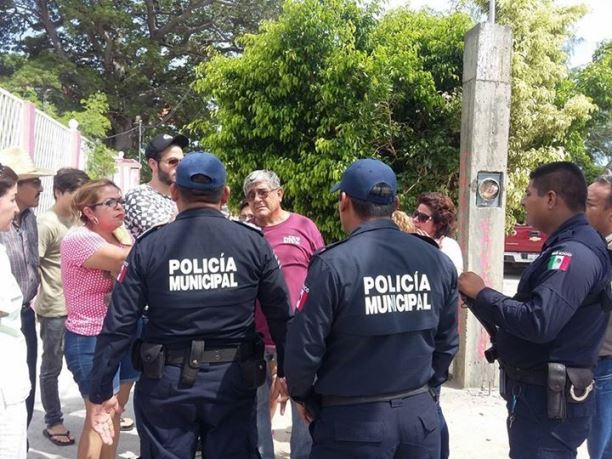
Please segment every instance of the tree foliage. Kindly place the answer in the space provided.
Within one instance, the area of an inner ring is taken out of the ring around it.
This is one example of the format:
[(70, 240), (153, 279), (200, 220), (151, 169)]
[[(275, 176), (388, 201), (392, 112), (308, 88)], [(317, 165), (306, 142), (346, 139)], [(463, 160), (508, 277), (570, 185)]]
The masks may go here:
[(577, 74), (577, 85), (579, 89), (589, 96), (598, 109), (587, 124), (586, 148), (589, 155), (593, 160), (610, 168), (612, 167), (612, 41), (607, 40), (601, 43), (595, 52), (591, 63)]
[[(54, 105), (60, 114), (72, 110), (79, 110), (79, 102), (97, 92), (105, 93), (109, 106), (108, 114), (115, 134), (133, 129), (135, 116), (140, 115), (147, 126), (182, 126), (193, 114), (204, 108), (197, 104), (189, 89), (195, 66), (207, 58), (210, 49), (228, 55), (241, 50), (234, 37), (256, 28), (260, 20), (274, 15), (278, 9), (278, 0), (57, 0), (51, 2), (35, 0), (5, 0), (0, 2), (0, 78), (14, 88), (24, 88), (20, 95)], [(112, 138), (116, 149), (128, 149), (135, 144), (136, 136), (132, 132)]]
[(202, 143), (226, 161), (233, 190), (241, 190), (241, 180), (254, 168), (274, 169), (285, 183), (287, 207), (312, 217), (329, 240), (340, 236), (333, 196), (328, 190), (349, 163), (358, 158), (378, 155), (398, 170), (402, 185), (402, 197), (414, 200), (417, 192), (435, 189), (452, 191), (457, 179), (460, 114), (460, 99), (463, 35), (471, 25), (470, 19), (461, 13), (442, 18), (431, 13), (396, 10), (380, 18), (376, 3), (363, 6), (353, 0), (288, 0), (278, 20), (265, 23), (257, 34), (243, 37), (244, 53), (240, 56), (218, 56), (198, 68), (194, 87), (213, 116), (197, 118), (191, 126), (202, 138)]

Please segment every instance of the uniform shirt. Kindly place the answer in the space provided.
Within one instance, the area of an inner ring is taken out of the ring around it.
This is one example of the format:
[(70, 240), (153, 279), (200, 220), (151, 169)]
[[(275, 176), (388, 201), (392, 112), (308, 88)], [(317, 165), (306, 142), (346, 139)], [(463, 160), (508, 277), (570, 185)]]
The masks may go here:
[(27, 349), (25, 339), (21, 331), (21, 313), (23, 298), (16, 280), (11, 271), (11, 266), (4, 246), (0, 243), (0, 311), (9, 315), (0, 318), (0, 411), (4, 410), (4, 406), (23, 402), (29, 394), (31, 388), (27, 363)]
[[(606, 336), (603, 344), (599, 354), (601, 357), (608, 356), (606, 357), (612, 356), (612, 314), (608, 321)], [(606, 237), (606, 241), (608, 246), (608, 250), (612, 250), (612, 233)]]
[(128, 229), (134, 238), (138, 238), (143, 233), (153, 227), (158, 225), (167, 223), (173, 220), (177, 212), (176, 204), (170, 197), (156, 191), (148, 184), (143, 184), (128, 191), (125, 196), (125, 224)]
[(38, 315), (45, 317), (61, 317), (66, 316), (66, 312), (62, 281), (61, 280), (60, 255), (60, 244), (67, 231), (76, 222), (71, 219), (66, 220), (59, 217), (55, 210), (52, 208), (37, 217), (38, 233), (38, 251), (40, 259), (41, 288), (36, 300), (35, 309)]
[(402, 232), (390, 219), (368, 221), (355, 229), (345, 241), (332, 245), (312, 258), (300, 301), (304, 308), (297, 313), (288, 335), (285, 368), (290, 394), (298, 400), (307, 398), (313, 386), (316, 393), (324, 395), (351, 396), (372, 396), (411, 390), (427, 384), (438, 386), (446, 380), (449, 365), (458, 348), (458, 338), (456, 317), (458, 300), (456, 271), (449, 258), (416, 236)]
[(570, 367), (594, 367), (608, 320), (598, 300), (582, 305), (589, 295), (597, 293), (607, 281), (609, 262), (606, 246), (602, 238), (588, 223), (583, 214), (579, 214), (565, 221), (546, 241), (538, 258), (523, 272), (515, 297), (510, 298), (490, 288), (485, 288), (479, 293), (472, 306), (473, 312), (481, 319), (499, 327), (497, 335), (497, 346), (500, 360), (506, 364), (525, 369), (541, 367), (549, 362), (558, 362)]
[[(315, 252), (324, 245), (323, 239), (315, 224), (309, 218), (292, 212), (286, 220), (278, 224), (263, 227), (262, 230), (265, 238), (272, 248), (279, 261), (284, 278), (287, 284), (292, 309), (294, 309), (306, 276), (310, 259)], [(266, 345), (274, 345), (263, 314), (258, 304), (256, 311), (256, 321), (257, 331), (263, 334)]]
[(40, 282), (38, 244), (38, 234), (35, 215), (31, 209), (25, 209), (22, 214), (20, 223), (17, 223), (17, 219), (14, 220), (8, 232), (0, 232), (0, 243), (4, 244), (9, 258), (12, 271), (17, 281), (23, 296), (23, 300), (24, 304), (28, 304), (35, 298)]
[(87, 336), (95, 336), (99, 334), (108, 309), (109, 299), (113, 286), (113, 278), (109, 272), (98, 269), (87, 268), (82, 265), (99, 249), (108, 243), (103, 237), (85, 227), (78, 227), (70, 230), (66, 235), (61, 243), (61, 271), (67, 312), (66, 329), (77, 334)]
[(128, 349), (145, 305), (148, 305), (148, 321), (143, 339), (148, 342), (185, 345), (195, 338), (204, 339), (209, 347), (221, 347), (255, 339), (254, 309), (257, 298), (261, 303), (279, 354), (279, 375), (284, 374), (282, 365), (287, 322), (290, 318), (290, 308), (286, 286), (274, 254), (258, 230), (227, 219), (217, 209), (203, 208), (186, 210), (180, 213), (174, 222), (154, 230), (142, 236), (132, 250), (119, 276), (102, 332), (98, 337), (90, 397), (92, 402), (99, 403), (112, 396), (112, 380), (121, 359)]

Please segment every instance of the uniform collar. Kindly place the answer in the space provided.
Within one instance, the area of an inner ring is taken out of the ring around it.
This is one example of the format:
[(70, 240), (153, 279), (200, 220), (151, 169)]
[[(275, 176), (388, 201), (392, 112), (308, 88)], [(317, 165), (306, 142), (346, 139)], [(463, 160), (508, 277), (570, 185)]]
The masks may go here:
[(584, 213), (580, 213), (571, 217), (560, 225), (549, 237), (545, 243), (542, 250), (544, 250), (557, 242), (557, 241), (565, 239), (573, 234), (574, 230), (579, 227), (584, 226), (588, 226), (588, 222)]
[(350, 237), (366, 232), (381, 229), (394, 229), (399, 230), (396, 224), (389, 218), (385, 218), (383, 219), (379, 219), (367, 221), (358, 226), (350, 235)]
[(198, 216), (206, 216), (226, 218), (220, 210), (208, 207), (204, 207), (200, 208), (193, 208), (185, 210), (181, 212), (177, 215), (176, 220), (191, 218)]

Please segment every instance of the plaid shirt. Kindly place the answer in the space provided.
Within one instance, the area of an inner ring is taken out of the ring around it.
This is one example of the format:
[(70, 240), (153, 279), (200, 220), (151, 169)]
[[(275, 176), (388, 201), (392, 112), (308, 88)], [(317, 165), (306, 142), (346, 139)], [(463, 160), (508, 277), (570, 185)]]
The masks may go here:
[(36, 295), (40, 282), (38, 245), (38, 233), (35, 215), (31, 209), (27, 209), (22, 212), (20, 225), (14, 220), (9, 231), (5, 232), (0, 232), (0, 243), (5, 245), (10, 262), (11, 269), (23, 294), (23, 301), (24, 305), (30, 303)]

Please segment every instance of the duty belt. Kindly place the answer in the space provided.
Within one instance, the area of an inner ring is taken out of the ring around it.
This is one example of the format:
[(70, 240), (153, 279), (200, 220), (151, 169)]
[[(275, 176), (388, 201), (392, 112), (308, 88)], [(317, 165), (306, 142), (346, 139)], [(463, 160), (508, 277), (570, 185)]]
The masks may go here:
[(322, 395), (321, 406), (332, 406), (349, 405), (382, 402), (407, 398), (423, 393), (428, 392), (430, 389), (427, 384), (416, 389), (394, 393), (372, 396), (355, 397), (349, 396), (342, 396)]
[(529, 384), (541, 386), (547, 386), (547, 371), (545, 368), (533, 369), (526, 369), (516, 368), (505, 364), (501, 364), (501, 368), (508, 378), (514, 381)]
[[(189, 362), (195, 365), (198, 365), (202, 363), (225, 363), (234, 361), (238, 361), (247, 356), (242, 356), (240, 350), (240, 346), (238, 346), (225, 348), (204, 350), (197, 362)], [(175, 365), (182, 365), (189, 356), (189, 348), (183, 349), (166, 349), (165, 362), (166, 364)]]

